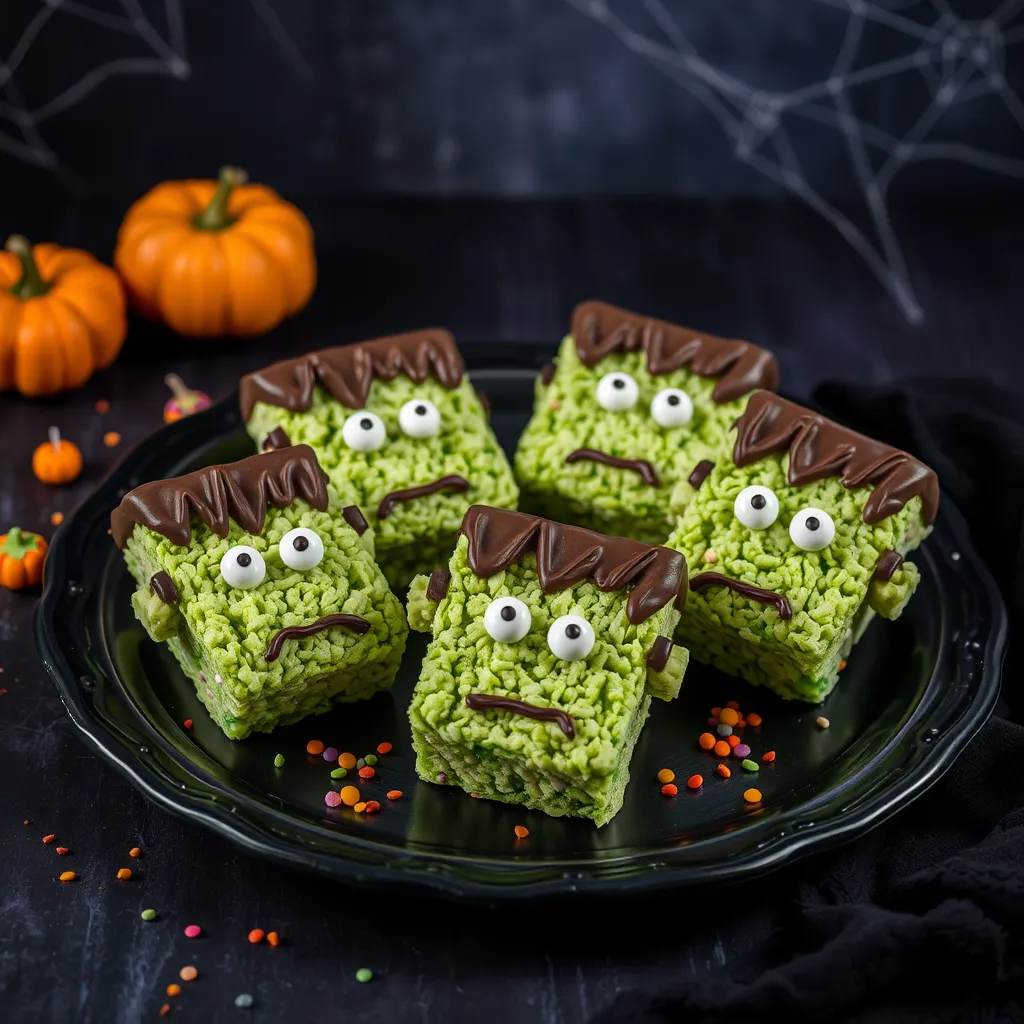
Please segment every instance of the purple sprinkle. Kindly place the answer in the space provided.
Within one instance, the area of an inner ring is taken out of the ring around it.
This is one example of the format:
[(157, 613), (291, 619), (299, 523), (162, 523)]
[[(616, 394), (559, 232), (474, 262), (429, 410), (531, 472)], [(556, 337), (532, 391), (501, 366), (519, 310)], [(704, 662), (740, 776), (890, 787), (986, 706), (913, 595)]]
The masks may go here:
[(201, 682), (205, 683), (207, 680), (207, 678), (204, 672), (200, 672), (199, 674), (199, 678)]
[(339, 755), (338, 749), (331, 746), (326, 748), (325, 748), (322, 754), (324, 760), (329, 762), (336, 761)]
[(437, 782), (440, 784), (446, 784), (448, 781), (448, 777), (446, 773), (440, 772), (437, 776)]
[(341, 797), (339, 793), (333, 790), (326, 793), (325, 798), (325, 804), (329, 807), (333, 808), (338, 807), (341, 803)]
[(718, 723), (718, 719), (710, 716), (707, 720), (707, 724), (710, 726), (716, 726)]
[(746, 758), (750, 755), (751, 749), (747, 744), (739, 744), (732, 749), (732, 755), (738, 758)]

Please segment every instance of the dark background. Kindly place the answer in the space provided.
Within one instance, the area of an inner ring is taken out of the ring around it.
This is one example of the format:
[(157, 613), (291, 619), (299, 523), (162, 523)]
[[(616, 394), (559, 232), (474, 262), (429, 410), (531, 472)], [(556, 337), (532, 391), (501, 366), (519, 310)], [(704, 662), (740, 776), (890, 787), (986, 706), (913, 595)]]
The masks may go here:
[[(168, 370), (221, 398), (243, 373), (291, 352), (439, 322), (464, 339), (558, 341), (575, 302), (591, 296), (769, 346), (780, 356), (786, 390), (805, 398), (823, 378), (882, 383), (920, 374), (1022, 381), (1024, 229), (1020, 211), (1024, 110), (1017, 99), (1024, 4), (883, 1), (854, 16), (841, 0), (618, 0), (608, 8), (548, 0), (356, 3), (306, 0), (91, 0), (52, 9), (37, 1), (0, 3), (0, 229), (85, 247), (108, 260), (125, 206), (157, 181), (239, 164), (304, 207), (316, 233), (321, 282), (309, 309), (262, 340), (189, 344), (134, 321), (120, 361), (76, 394), (39, 402), (0, 396), (0, 521), (51, 534), (50, 513), (69, 513), (123, 451), (158, 426)], [(608, 914), (598, 906), (561, 913), (541, 904), (489, 913), (342, 889), (264, 865), (215, 837), (155, 810), (80, 744), (37, 660), (31, 630), (32, 596), (0, 593), (0, 1017), (17, 1020), (133, 1021), (153, 1018), (181, 964), (199, 961), (203, 977), (173, 1003), (183, 1020), (230, 1019), (237, 992), (257, 997), (251, 1020), (270, 1021), (337, 1014), (352, 1019), (583, 1022), (622, 991), (696, 979), (722, 968), (739, 978), (788, 953), (770, 943), (793, 915), (794, 895), (807, 877), (837, 879), (821, 900), (844, 902), (848, 872), (867, 857), (881, 882), (895, 869), (879, 832), (753, 885), (672, 899), (669, 929), (657, 903)], [(29, 456), (52, 422), (83, 447), (87, 468), (78, 484), (51, 492), (31, 478)], [(842, 80), (923, 47), (931, 69), (896, 72), (795, 105), (792, 93), (824, 82), (842, 58)], [(901, 863), (929, 857), (926, 840), (948, 797), (945, 781), (902, 815)], [(915, 159), (872, 192), (871, 181), (908, 133)], [(243, 936), (255, 924), (284, 933), (287, 947), (250, 949)], [(983, 837), (992, 821), (980, 795), (978, 816), (955, 825), (963, 843)], [(146, 850), (131, 884), (112, 883), (134, 844)], [(39, 839), (51, 831), (75, 851), (61, 862)], [(207, 930), (197, 946), (180, 935), (192, 919)], [(370, 987), (351, 979), (363, 964), (379, 973)], [(83, 880), (64, 888), (54, 878), (67, 865)], [(1003, 19), (995, 35), (980, 25), (998, 9)], [(160, 923), (139, 922), (143, 906), (159, 909)], [(985, 750), (970, 749), (964, 763), (985, 766)], [(102, 445), (106, 430), (122, 433), (120, 447)], [(966, 60), (980, 40), (990, 49)]]

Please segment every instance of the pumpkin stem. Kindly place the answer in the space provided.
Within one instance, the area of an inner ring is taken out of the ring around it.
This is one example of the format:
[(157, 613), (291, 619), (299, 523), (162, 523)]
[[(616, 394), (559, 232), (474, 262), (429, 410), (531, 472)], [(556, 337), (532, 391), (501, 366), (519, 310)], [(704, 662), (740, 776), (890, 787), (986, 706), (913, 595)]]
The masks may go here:
[(50, 443), (56, 452), (59, 453), (60, 449), (61, 441), (59, 429), (55, 426), (51, 426), (48, 430), (48, 436)]
[(6, 243), (6, 250), (18, 256), (22, 267), (22, 275), (20, 279), (10, 290), (18, 299), (27, 300), (44, 295), (50, 291), (50, 285), (44, 281), (38, 269), (31, 245), (27, 239), (23, 236), (15, 234), (9, 237)]
[(0, 548), (7, 556), (19, 561), (29, 552), (37, 548), (37, 536), (29, 532), (23, 531), (17, 526), (12, 526), (8, 530)]
[(164, 381), (166, 385), (171, 391), (175, 398), (180, 400), (189, 397), (190, 391), (180, 376), (174, 373), (170, 373), (165, 376)]
[(220, 170), (218, 185), (208, 205), (193, 221), (195, 227), (201, 230), (219, 231), (228, 227), (237, 219), (228, 215), (227, 206), (233, 189), (244, 184), (247, 180), (247, 173), (242, 169), (231, 167), (225, 167)]

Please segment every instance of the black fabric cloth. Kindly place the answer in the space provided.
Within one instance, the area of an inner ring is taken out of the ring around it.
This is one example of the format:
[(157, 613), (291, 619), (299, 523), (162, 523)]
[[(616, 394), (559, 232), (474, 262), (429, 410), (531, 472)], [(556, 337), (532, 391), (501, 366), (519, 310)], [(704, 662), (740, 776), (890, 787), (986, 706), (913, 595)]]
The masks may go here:
[(732, 966), (717, 969), (700, 981), (662, 991), (626, 993), (593, 1019), (593, 1024), (656, 1024), (728, 1021), (944, 1022), (1024, 1020), (1024, 709), (1024, 636), (1024, 401), (1018, 393), (982, 380), (919, 380), (896, 386), (822, 385), (814, 396), (817, 405), (841, 421), (913, 452), (937, 470), (942, 488), (966, 516), (976, 545), (1001, 587), (1011, 617), (1010, 648), (1004, 667), (1002, 697), (995, 714), (945, 777), (912, 807), (848, 847), (814, 861), (806, 876), (788, 892), (771, 891), (773, 898), (790, 902), (790, 924), (771, 938), (771, 949), (751, 958), (759, 967), (747, 976)]

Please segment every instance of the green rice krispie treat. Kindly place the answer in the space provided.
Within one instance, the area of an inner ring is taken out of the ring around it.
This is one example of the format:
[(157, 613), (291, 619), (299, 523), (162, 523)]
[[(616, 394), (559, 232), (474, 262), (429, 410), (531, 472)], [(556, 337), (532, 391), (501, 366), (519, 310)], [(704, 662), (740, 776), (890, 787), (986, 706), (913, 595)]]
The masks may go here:
[(920, 578), (916, 566), (903, 558), (926, 538), (937, 513), (939, 490), (935, 472), (908, 454), (850, 430), (768, 392), (756, 392), (738, 421), (732, 458), (720, 458), (681, 517), (666, 545), (683, 553), (691, 569), (690, 596), (675, 636), (700, 660), (791, 699), (820, 703), (835, 686), (841, 665), (874, 613), (895, 620), (911, 597)]
[(238, 739), (327, 710), (333, 701), (359, 701), (392, 684), (405, 648), (407, 628), (403, 611), (372, 557), (372, 534), (357, 506), (343, 506), (309, 446), (295, 446), (143, 485), (129, 492), (111, 515), (111, 532), (138, 586), (131, 600), (137, 616), (154, 640), (167, 643), (211, 715), (229, 738)]
[(728, 451), (728, 430), (744, 408), (747, 394), (757, 388), (775, 389), (778, 379), (778, 365), (772, 354), (747, 342), (728, 340), (638, 315), (598, 302), (587, 302), (575, 307), (571, 332), (562, 343), (556, 362), (546, 367), (537, 381), (534, 414), (519, 442), (515, 462), (524, 508), (559, 520), (573, 522), (604, 533), (631, 537), (650, 543), (662, 543), (674, 525), (673, 511), (682, 508), (716, 459)]
[(613, 538), (517, 512), (475, 506), (466, 513), (459, 540), (447, 567), (414, 581), (409, 596), (410, 622), (433, 633), (409, 710), (418, 774), (426, 781), (457, 786), (476, 795), (541, 810), (548, 814), (586, 817), (603, 826), (621, 807), (632, 752), (654, 695), (669, 700), (678, 693), (688, 660), (687, 651), (670, 640), (686, 593), (686, 564), (678, 553), (625, 539)]
[(511, 468), (489, 425), (484, 403), (465, 375), (463, 362), (451, 334), (442, 330), (428, 330), (315, 352), (273, 365), (243, 378), (240, 387), (241, 410), (250, 436), (264, 449), (295, 443), (310, 444), (342, 499), (360, 507), (374, 530), (378, 560), (392, 586), (405, 586), (416, 572), (428, 571), (448, 557), (467, 507), (477, 501), (500, 507), (515, 507), (519, 496)]

